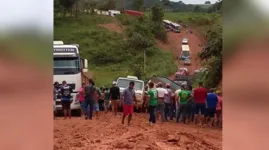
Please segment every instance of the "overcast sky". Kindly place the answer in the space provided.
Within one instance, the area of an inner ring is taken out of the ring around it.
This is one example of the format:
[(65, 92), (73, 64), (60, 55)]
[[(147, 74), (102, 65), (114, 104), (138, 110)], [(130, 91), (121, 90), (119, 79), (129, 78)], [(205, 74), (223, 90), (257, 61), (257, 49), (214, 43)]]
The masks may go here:
[[(186, 4), (203, 4), (206, 3), (204, 2), (208, 0), (182, 0), (181, 1), (182, 1)], [(219, 0), (210, 0), (208, 1), (211, 1), (212, 4), (216, 2), (217, 1)], [(169, 0), (171, 1), (178, 2), (179, 0)]]
[[(1, 6), (5, 6), (0, 9), (0, 32), (9, 29), (21, 27), (31, 27), (35, 26), (44, 31), (44, 30), (48, 31), (53, 31), (53, 0), (6, 0), (2, 2), (1, 1)], [(269, 15), (269, 0), (252, 0), (252, 6), (256, 6), (256, 9), (263, 12), (265, 15)], [(207, 0), (182, 0), (184, 3), (189, 4), (205, 4), (203, 3)], [(213, 3), (214, 3), (218, 0), (210, 0), (212, 4)], [(180, 1), (178, 0), (170, 0), (173, 1)]]

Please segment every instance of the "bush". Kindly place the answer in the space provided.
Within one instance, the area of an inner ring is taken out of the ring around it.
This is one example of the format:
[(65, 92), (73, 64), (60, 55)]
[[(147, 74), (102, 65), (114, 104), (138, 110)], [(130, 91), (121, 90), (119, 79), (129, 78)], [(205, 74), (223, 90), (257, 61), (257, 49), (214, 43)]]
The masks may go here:
[(119, 20), (122, 25), (130, 25), (131, 24), (133, 20), (132, 17), (129, 16), (124, 14), (120, 14), (116, 16), (116, 19)]

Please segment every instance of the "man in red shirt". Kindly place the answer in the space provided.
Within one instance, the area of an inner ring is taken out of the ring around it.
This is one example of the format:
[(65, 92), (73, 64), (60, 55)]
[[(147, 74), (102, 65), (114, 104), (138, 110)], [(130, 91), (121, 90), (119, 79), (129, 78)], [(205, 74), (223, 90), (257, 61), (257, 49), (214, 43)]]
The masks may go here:
[[(203, 123), (205, 119), (204, 114), (205, 116), (206, 106), (207, 90), (207, 89), (203, 87), (203, 83), (201, 82), (199, 82), (199, 87), (195, 89), (193, 94), (196, 105), (196, 111), (194, 119), (194, 123), (197, 124), (199, 120), (199, 124), (202, 125), (202, 123)], [(200, 116), (199, 113), (199, 112), (201, 112)]]

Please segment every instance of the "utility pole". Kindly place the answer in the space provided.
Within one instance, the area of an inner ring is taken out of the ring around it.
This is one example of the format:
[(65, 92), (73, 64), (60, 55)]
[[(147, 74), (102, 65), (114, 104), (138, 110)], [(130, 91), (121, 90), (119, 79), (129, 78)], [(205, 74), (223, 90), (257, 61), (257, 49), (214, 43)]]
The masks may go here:
[(145, 73), (146, 61), (146, 53), (144, 48), (143, 52), (144, 50), (144, 65), (143, 69), (145, 69), (143, 71), (145, 75)]
[(124, 0), (121, 0), (121, 7), (123, 11), (124, 9)]

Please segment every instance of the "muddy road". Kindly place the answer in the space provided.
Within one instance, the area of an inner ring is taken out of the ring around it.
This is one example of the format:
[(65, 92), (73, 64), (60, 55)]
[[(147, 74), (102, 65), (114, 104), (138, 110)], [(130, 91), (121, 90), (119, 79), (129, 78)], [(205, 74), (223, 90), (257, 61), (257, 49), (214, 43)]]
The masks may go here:
[(93, 120), (86, 120), (80, 117), (69, 119), (57, 118), (54, 122), (54, 150), (114, 150), (121, 149), (152, 150), (188, 150), (186, 149), (195, 150), (222, 150), (222, 132), (220, 129), (198, 128), (192, 125), (186, 125), (173, 122), (175, 121), (168, 122), (161, 124), (158, 120), (156, 125), (152, 126), (147, 124), (148, 114), (135, 114), (131, 123), (131, 126), (123, 125), (121, 123), (121, 115), (113, 116), (112, 113), (105, 114), (103, 113), (99, 119), (94, 118)]
[[(195, 30), (186, 28), (182, 28), (182, 29), (181, 33), (176, 33), (169, 31), (167, 33), (168, 38), (168, 42), (164, 43), (158, 40), (156, 40), (156, 46), (157, 46), (162, 49), (165, 50), (172, 52), (173, 55), (178, 68), (183, 67), (188, 68), (188, 69), (191, 75), (194, 71), (194, 70), (198, 69), (201, 67), (201, 63), (199, 58), (198, 57), (198, 53), (202, 50), (202, 46), (200, 46), (200, 44), (204, 46), (206, 42), (202, 35), (200, 34)], [(189, 39), (189, 45), (191, 53), (191, 65), (189, 66), (184, 66), (184, 62), (183, 61), (178, 59), (180, 55), (181, 49), (182, 44), (181, 43), (184, 37)], [(110, 31), (113, 31), (119, 33), (123, 33), (122, 27), (115, 23), (110, 23), (106, 24), (100, 24), (99, 26), (103, 27)], [(186, 30), (190, 30), (194, 32), (191, 34), (186, 32)], [(173, 74), (170, 78), (172, 78)]]
[[(196, 69), (198, 69), (201, 67), (200, 63), (201, 63), (199, 58), (198, 57), (198, 53), (202, 50), (202, 46), (198, 46), (201, 44), (204, 45), (205, 43), (201, 38), (194, 33), (190, 34), (189, 32), (188, 34), (184, 28), (181, 32), (182, 33), (178, 33), (170, 32), (172, 31), (167, 32), (168, 39), (168, 43), (165, 43), (165, 44), (159, 41), (157, 41), (157, 46), (164, 50), (171, 51), (173, 54), (175, 61), (176, 65), (177, 63), (178, 68), (183, 67), (188, 68), (188, 69), (191, 75)], [(191, 54), (191, 65), (189, 66), (184, 66), (184, 62), (183, 60), (179, 60), (179, 58), (181, 51), (182, 42), (183, 38), (188, 38), (189, 45)]]

